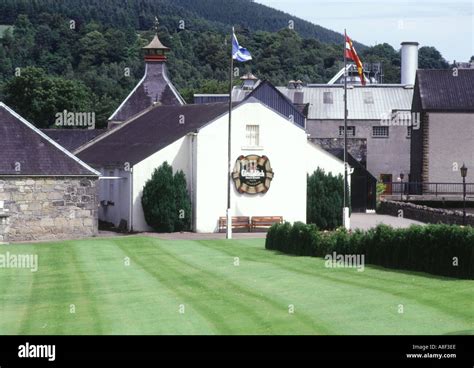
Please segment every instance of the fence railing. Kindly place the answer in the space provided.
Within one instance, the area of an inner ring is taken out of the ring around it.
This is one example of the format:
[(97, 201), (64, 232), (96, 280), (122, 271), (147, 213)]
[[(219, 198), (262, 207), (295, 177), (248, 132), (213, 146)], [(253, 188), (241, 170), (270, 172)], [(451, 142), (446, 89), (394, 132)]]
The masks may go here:
[[(445, 195), (463, 195), (463, 183), (451, 183), (429, 182), (401, 182), (392, 182), (384, 183), (386, 186), (386, 190), (384, 194), (389, 195), (394, 194), (415, 195), (432, 195), (436, 196)], [(466, 195), (474, 195), (474, 183), (466, 183)]]

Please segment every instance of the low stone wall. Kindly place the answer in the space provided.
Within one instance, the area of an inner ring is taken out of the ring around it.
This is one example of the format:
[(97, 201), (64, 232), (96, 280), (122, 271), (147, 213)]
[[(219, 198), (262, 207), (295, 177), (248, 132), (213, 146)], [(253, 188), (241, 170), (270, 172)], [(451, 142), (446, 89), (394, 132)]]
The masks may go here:
[[(402, 202), (382, 200), (378, 209), (377, 208), (377, 213), (407, 218), (425, 223), (438, 224), (438, 223), (462, 225), (463, 219), (463, 214), (462, 210), (455, 210), (457, 211), (443, 209), (433, 208), (421, 205), (417, 205), (409, 202)], [(466, 219), (466, 224), (469, 225), (474, 226), (474, 215), (470, 214), (467, 214)]]
[(77, 177), (79, 178), (65, 177), (33, 178), (7, 177), (0, 177), (0, 242), (63, 239), (93, 236), (98, 233), (98, 209), (97, 178)]
[[(367, 139), (361, 138), (348, 138), (347, 140), (348, 152), (359, 162), (363, 163), (365, 165), (367, 161)], [(319, 145), (325, 149), (344, 149), (344, 140), (341, 138), (310, 138), (311, 141)]]

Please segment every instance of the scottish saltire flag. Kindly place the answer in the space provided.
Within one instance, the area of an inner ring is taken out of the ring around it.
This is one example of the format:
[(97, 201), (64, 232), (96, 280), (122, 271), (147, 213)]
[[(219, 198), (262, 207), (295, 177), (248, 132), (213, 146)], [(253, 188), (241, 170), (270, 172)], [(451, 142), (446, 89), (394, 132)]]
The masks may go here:
[(239, 44), (234, 30), (233, 29), (232, 46), (232, 58), (240, 62), (246, 62), (252, 60), (252, 57), (250, 53), (247, 49), (240, 46)]

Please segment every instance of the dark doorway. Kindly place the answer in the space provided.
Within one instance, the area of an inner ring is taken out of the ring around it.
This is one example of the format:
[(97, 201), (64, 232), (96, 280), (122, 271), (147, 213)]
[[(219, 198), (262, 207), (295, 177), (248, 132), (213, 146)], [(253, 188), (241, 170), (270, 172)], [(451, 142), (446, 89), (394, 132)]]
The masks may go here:
[(385, 184), (385, 190), (383, 194), (387, 195), (391, 195), (392, 193), (392, 174), (381, 174), (380, 177), (381, 181)]
[(351, 175), (351, 189), (352, 193), (351, 198), (351, 204), (353, 212), (364, 212), (367, 208), (367, 176), (357, 176)]
[[(377, 180), (360, 162), (355, 159), (352, 155), (348, 154), (347, 158), (349, 165), (353, 170), (351, 177), (351, 192), (350, 199), (351, 197), (350, 207), (353, 212), (365, 212), (368, 210), (375, 210), (376, 206), (376, 188)], [(326, 150), (343, 161), (344, 153), (343, 149), (334, 148), (332, 149), (328, 149)]]

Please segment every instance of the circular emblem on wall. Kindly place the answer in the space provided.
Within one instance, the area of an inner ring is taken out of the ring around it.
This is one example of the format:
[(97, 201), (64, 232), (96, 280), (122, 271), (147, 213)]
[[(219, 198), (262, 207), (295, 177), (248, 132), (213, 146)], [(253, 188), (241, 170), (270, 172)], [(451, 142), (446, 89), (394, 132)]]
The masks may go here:
[(232, 175), (237, 191), (240, 193), (254, 194), (267, 192), (270, 186), (271, 181), (274, 176), (268, 157), (265, 156), (251, 155), (246, 156), (240, 155), (236, 161)]

